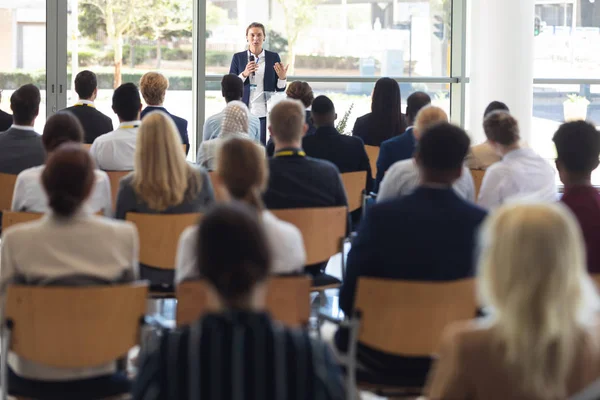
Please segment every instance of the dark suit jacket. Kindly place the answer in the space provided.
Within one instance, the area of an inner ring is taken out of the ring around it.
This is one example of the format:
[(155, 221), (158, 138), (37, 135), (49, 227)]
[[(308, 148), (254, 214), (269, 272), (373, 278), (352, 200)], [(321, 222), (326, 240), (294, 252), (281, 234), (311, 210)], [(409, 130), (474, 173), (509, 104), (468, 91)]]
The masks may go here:
[(12, 128), (0, 134), (0, 172), (8, 174), (18, 174), (26, 169), (44, 164), (46, 156), (42, 143), (41, 136), (33, 131)]
[(377, 161), (377, 166), (376, 189), (379, 187), (386, 171), (396, 162), (399, 161), (412, 158), (416, 147), (416, 141), (413, 132), (413, 128), (409, 128), (402, 134), (387, 140), (382, 143)]
[(347, 206), (346, 194), (337, 167), (330, 162), (302, 156), (277, 156), (269, 159), (270, 174), (268, 187), (264, 197), (266, 208), (273, 209), (304, 208), (316, 207)]
[(373, 129), (372, 119), (372, 115), (373, 114), (369, 113), (362, 116), (357, 119), (353, 128), (352, 135), (360, 137), (363, 141), (365, 145), (380, 146), (382, 142), (397, 135), (402, 132), (386, 132), (383, 139), (375, 137)]
[(67, 111), (75, 115), (81, 123), (84, 129), (84, 143), (91, 144), (98, 137), (106, 133), (113, 131), (113, 124), (111, 119), (96, 109), (96, 108), (84, 105), (79, 105), (66, 108), (61, 111)]
[(434, 281), (454, 280), (472, 276), (474, 272), (474, 253), (477, 230), (486, 216), (486, 211), (461, 199), (452, 189), (437, 189), (420, 187), (411, 195), (377, 204), (371, 207), (360, 227), (348, 256), (346, 276), (340, 292), (340, 307), (348, 314), (352, 312), (357, 281), (360, 276), (387, 278), (401, 280)]
[(188, 134), (187, 130), (188, 124), (187, 120), (184, 119), (169, 113), (164, 107), (151, 106), (147, 106), (141, 113), (141, 118), (143, 119), (145, 115), (153, 111), (161, 111), (165, 113), (170, 116), (175, 123), (179, 132), (181, 138), (182, 144), (187, 144), (186, 154), (188, 153), (190, 148)]
[(3, 132), (9, 129), (13, 123), (13, 116), (1, 110), (0, 111), (0, 132)]
[[(311, 116), (311, 112), (310, 110), (306, 110), (306, 116), (305, 120), (307, 125), (308, 125), (308, 129), (304, 137), (309, 136), (314, 134), (316, 130), (316, 128), (313, 123)], [(274, 147), (275, 149), (274, 143), (271, 137), (268, 142), (266, 148), (266, 150), (267, 156), (272, 157), (274, 153)]]
[[(277, 53), (265, 50), (265, 64), (264, 87), (264, 92), (284, 91), (285, 88), (281, 89), (277, 87), (278, 77), (274, 69), (275, 63), (282, 61)], [(232, 60), (229, 73), (237, 75), (241, 74), (245, 69), (248, 62), (248, 50), (234, 54)], [(242, 101), (247, 105), (249, 105), (250, 84), (250, 79), (247, 78), (244, 82), (244, 92)]]
[(367, 176), (365, 184), (365, 190), (371, 191), (372, 181), (370, 163), (361, 138), (340, 134), (335, 127), (318, 127), (314, 135), (304, 137), (303, 142), (303, 148), (308, 156), (329, 161), (336, 165), (341, 173), (361, 171), (367, 171)]

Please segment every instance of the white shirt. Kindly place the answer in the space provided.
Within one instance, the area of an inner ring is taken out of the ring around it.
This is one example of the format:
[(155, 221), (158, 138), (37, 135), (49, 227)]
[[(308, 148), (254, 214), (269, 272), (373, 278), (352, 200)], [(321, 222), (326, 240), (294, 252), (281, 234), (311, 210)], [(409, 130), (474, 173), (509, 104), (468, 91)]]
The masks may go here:
[[(198, 150), (196, 163), (210, 171), (216, 170), (216, 157), (221, 145), (227, 140), (234, 137), (242, 139), (251, 140), (251, 139), (246, 133), (231, 133), (226, 136), (220, 136), (216, 138), (202, 142)], [(261, 149), (263, 154), (265, 153), (265, 147), (253, 141)]]
[[(377, 197), (378, 202), (410, 194), (420, 185), (420, 173), (414, 159), (408, 159), (394, 163), (388, 170), (384, 176)], [(475, 189), (473, 180), (470, 172), (467, 168), (463, 167), (461, 177), (454, 183), (453, 188), (456, 193), (462, 198), (473, 203), (475, 202)]]
[[(221, 132), (221, 125), (224, 118), (224, 110), (207, 118), (204, 124), (203, 129), (203, 141), (208, 141), (217, 138)], [(258, 117), (252, 114), (249, 114), (248, 119), (248, 134), (253, 141), (260, 142), (260, 121)]]
[(35, 133), (35, 128), (31, 126), (26, 126), (22, 125), (12, 124), (10, 128), (8, 129), (16, 129), (30, 131), (34, 131)]
[(555, 179), (555, 171), (549, 163), (529, 148), (521, 148), (512, 151), (505, 155), (502, 160), (492, 165), (486, 170), (479, 193), (478, 204), (485, 208), (490, 209), (497, 207), (508, 201), (517, 200), (526, 200), (542, 202), (556, 202), (557, 191)]
[[(265, 50), (263, 49), (261, 53), (255, 58), (258, 68), (255, 72), (255, 74), (251, 74), (248, 78), (250, 80), (251, 92), (250, 90), (249, 108), (251, 113), (259, 118), (266, 117), (267, 113), (267, 107), (264, 89), (264, 80), (266, 64), (265, 63)], [(280, 89), (285, 89), (287, 82), (287, 80), (278, 79), (277, 86)], [(243, 76), (243, 71), (239, 76), (242, 81), (247, 80)], [(252, 54), (248, 49), (248, 59), (249, 61)]]
[[(11, 207), (12, 211), (24, 211), (44, 213), (49, 211), (48, 203), (48, 199), (41, 182), (41, 175), (45, 168), (45, 164), (24, 170), (18, 175), (14, 189)], [(95, 185), (86, 205), (93, 213), (103, 212), (105, 216), (112, 217), (112, 203), (110, 183), (108, 176), (104, 171), (95, 170)]]
[[(306, 255), (302, 236), (299, 230), (293, 225), (277, 218), (270, 212), (266, 210), (262, 212), (262, 218), (268, 242), (271, 249), (273, 260), (272, 274), (286, 274), (299, 272), (304, 268), (306, 261)], [(180, 236), (177, 254), (175, 276), (175, 283), (178, 284), (183, 281), (187, 280), (200, 278), (197, 262), (196, 249), (197, 243), (198, 225), (189, 227)]]
[(134, 169), (134, 159), (138, 129), (141, 123), (140, 121), (129, 121), (120, 123), (119, 128), (114, 131), (108, 133), (100, 136), (94, 140), (90, 150), (90, 154), (96, 163), (97, 168), (107, 171), (129, 171)]

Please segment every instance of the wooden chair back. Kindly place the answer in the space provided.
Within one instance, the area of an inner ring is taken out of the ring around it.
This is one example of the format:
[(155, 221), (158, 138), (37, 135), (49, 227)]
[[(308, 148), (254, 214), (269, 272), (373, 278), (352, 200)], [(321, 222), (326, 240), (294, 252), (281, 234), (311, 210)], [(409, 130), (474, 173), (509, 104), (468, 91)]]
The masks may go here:
[(12, 205), (12, 200), (14, 189), (16, 183), (17, 175), (10, 174), (0, 173), (0, 210), (10, 210)]
[(473, 279), (444, 282), (411, 282), (386, 279), (367, 278), (359, 277), (355, 308), (361, 313), (360, 329), (358, 337), (359, 342), (380, 351), (396, 355), (413, 356), (425, 356), (433, 354), (437, 351), (443, 331), (449, 323), (475, 318), (477, 306)]
[(485, 174), (485, 170), (471, 169), (470, 170), (473, 179), (475, 190), (475, 198), (477, 199), (482, 184), (483, 178)]
[(138, 230), (140, 247), (139, 256), (139, 262), (155, 268), (171, 270), (175, 269), (177, 249), (180, 236), (187, 227), (197, 224), (202, 215), (201, 213), (178, 214), (154, 214), (126, 213), (126, 220), (132, 222), (136, 225)]
[(94, 367), (114, 361), (126, 355), (130, 349), (139, 344), (141, 323), (145, 314), (148, 288), (145, 283), (133, 283), (124, 285), (116, 285), (77, 287), (50, 287), (11, 285), (7, 289), (5, 316), (12, 326), (11, 339), (11, 350), (21, 357), (30, 361), (58, 368), (79, 368)]
[(187, 146), (186, 144), (182, 144), (183, 151), (184, 155), (187, 155)]
[(376, 146), (365, 145), (365, 150), (368, 156), (370, 164), (373, 177), (376, 177), (377, 173), (377, 161), (380, 149), (380, 147)]
[(92, 144), (83, 143), (82, 145), (84, 149), (87, 149), (85, 150), (90, 151)]
[(309, 265), (327, 261), (332, 256), (341, 251), (346, 232), (348, 219), (346, 207), (326, 207), (324, 208), (302, 208), (292, 209), (270, 210), (277, 218), (288, 222), (296, 226), (302, 234), (307, 257), (306, 264)]
[(2, 227), (3, 231), (14, 225), (22, 223), (34, 221), (40, 219), (44, 215), (43, 213), (23, 212), (7, 211), (3, 211), (2, 216)]
[(352, 212), (362, 207), (364, 189), (365, 191), (367, 172), (365, 171), (360, 171), (358, 172), (342, 173), (341, 178), (345, 189), (348, 202), (348, 208), (350, 212)]
[(116, 203), (120, 180), (125, 176), (133, 171), (104, 171), (108, 174), (111, 190), (111, 194), (113, 207), (113, 211), (116, 210)]
[[(310, 317), (310, 292), (311, 280), (305, 276), (293, 276), (285, 277), (272, 277), (268, 283), (266, 307), (272, 317), (290, 327), (301, 327), (307, 325)], [(176, 288), (177, 306), (177, 313), (176, 318), (177, 326), (183, 326), (197, 320), (205, 313), (215, 308), (208, 296), (205, 282), (201, 280), (182, 282)]]

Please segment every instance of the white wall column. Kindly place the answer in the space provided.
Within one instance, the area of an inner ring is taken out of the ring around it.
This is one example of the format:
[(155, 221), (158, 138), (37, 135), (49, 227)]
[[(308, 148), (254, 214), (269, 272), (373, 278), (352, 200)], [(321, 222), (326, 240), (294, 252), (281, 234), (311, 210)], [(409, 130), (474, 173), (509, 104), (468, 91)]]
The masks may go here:
[(471, 62), (469, 91), (470, 89), (470, 98), (469, 127), (473, 142), (481, 142), (485, 139), (482, 127), (482, 115), (489, 102), (496, 100), (506, 103), (520, 123), (522, 139), (529, 141), (531, 137), (533, 94), (533, 67), (534, 55), (533, 50), (535, 9), (533, 0), (475, 0), (471, 2), (470, 58)]

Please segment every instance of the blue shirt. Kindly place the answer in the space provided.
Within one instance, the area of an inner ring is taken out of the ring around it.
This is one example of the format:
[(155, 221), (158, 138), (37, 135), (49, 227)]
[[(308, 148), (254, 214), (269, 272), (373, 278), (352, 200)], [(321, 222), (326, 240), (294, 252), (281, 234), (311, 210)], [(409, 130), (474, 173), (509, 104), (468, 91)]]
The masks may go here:
[[(217, 137), (221, 131), (221, 125), (224, 115), (223, 111), (211, 116), (205, 121), (203, 129), (203, 140), (208, 140), (213, 139)], [(253, 141), (260, 142), (260, 122), (259, 118), (249, 113), (249, 130), (248, 135)]]

